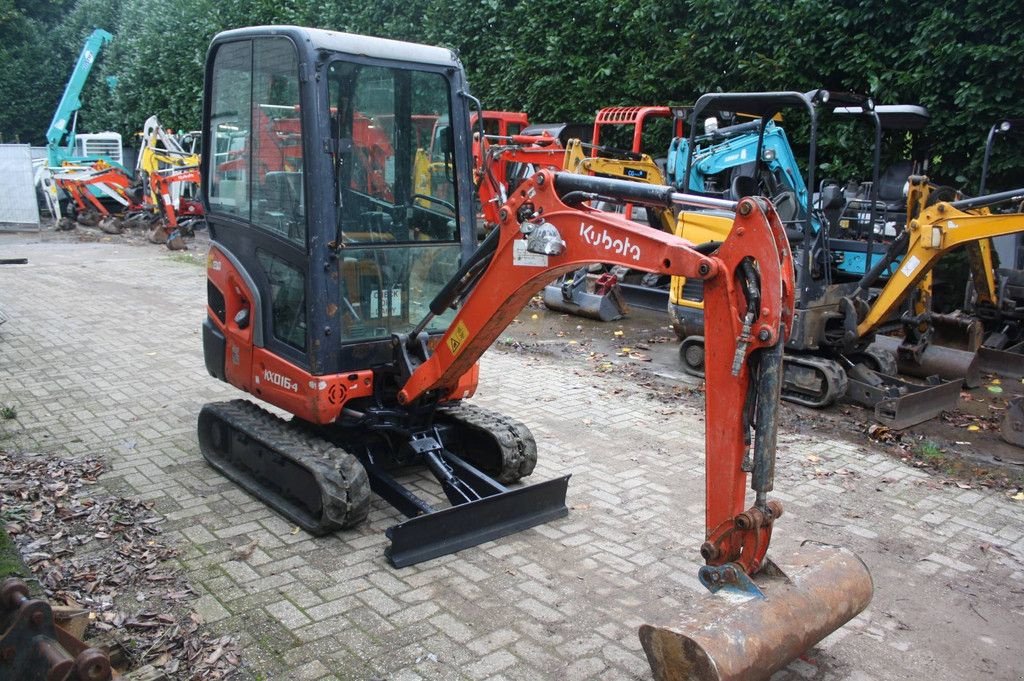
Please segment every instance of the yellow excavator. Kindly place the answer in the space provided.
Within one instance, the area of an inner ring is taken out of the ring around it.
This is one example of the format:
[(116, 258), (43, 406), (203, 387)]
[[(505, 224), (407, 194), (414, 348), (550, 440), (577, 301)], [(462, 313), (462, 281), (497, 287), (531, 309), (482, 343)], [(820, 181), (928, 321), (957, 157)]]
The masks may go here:
[(988, 348), (979, 348), (977, 354), (945, 352), (931, 342), (930, 288), (932, 273), (940, 258), (960, 246), (968, 246), (976, 298), (994, 303), (997, 297), (990, 243), (993, 238), (1024, 232), (1024, 212), (993, 213), (991, 209), (1002, 204), (1020, 204), (1024, 197), (1024, 188), (956, 201), (935, 201), (935, 188), (924, 176), (911, 176), (908, 180), (907, 214), (908, 221), (905, 229), (890, 247), (883, 262), (888, 266), (901, 256), (898, 268), (876, 295), (868, 302), (864, 297), (882, 264), (869, 273), (852, 296), (857, 312), (856, 317), (844, 320), (846, 337), (849, 343), (871, 336), (885, 324), (900, 316), (899, 311), (912, 295), (911, 305), (901, 318), (906, 337), (901, 341), (883, 340), (882, 347), (896, 350), (903, 366), (913, 363), (924, 368), (927, 372), (966, 376), (971, 383), (980, 371), (997, 373), (1012, 372), (1020, 360), (1008, 356), (1017, 354)]

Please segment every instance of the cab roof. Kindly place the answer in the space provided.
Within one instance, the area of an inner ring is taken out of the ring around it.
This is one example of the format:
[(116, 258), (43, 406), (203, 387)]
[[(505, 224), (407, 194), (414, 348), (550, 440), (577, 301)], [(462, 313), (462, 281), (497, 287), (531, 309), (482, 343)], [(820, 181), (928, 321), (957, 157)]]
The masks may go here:
[(214, 39), (214, 44), (247, 38), (282, 36), (289, 37), (298, 44), (307, 43), (312, 50), (324, 50), (367, 57), (461, 68), (461, 63), (456, 53), (451, 49), (388, 39), (313, 28), (284, 25), (240, 28), (221, 32)]

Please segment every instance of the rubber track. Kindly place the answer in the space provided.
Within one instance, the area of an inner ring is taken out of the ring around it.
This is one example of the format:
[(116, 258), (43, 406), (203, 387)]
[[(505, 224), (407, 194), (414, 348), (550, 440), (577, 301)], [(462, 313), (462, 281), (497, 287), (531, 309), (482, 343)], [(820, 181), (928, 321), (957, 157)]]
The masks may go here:
[[(848, 386), (848, 378), (842, 366), (836, 361), (811, 355), (799, 355), (787, 353), (784, 356), (784, 371), (781, 398), (790, 402), (814, 408), (824, 408), (839, 400), (846, 394)], [(802, 391), (792, 382), (793, 372), (799, 368), (806, 368), (816, 372), (820, 376), (826, 387), (824, 393), (819, 395)], [(705, 378), (703, 357), (699, 366), (692, 365), (687, 359), (683, 344), (680, 344), (680, 359), (684, 372), (695, 377)], [(704, 339), (698, 336), (688, 338), (692, 340), (692, 345), (703, 347)], [(885, 358), (878, 358), (878, 362), (883, 362)]]
[[(320, 489), (324, 511), (315, 527), (290, 517), (313, 534), (326, 534), (341, 528), (352, 527), (365, 519), (369, 511), (370, 487), (366, 472), (359, 460), (344, 448), (309, 433), (302, 425), (286, 421), (254, 404), (245, 400), (205, 404), (203, 409), (231, 427), (252, 437), (282, 457), (296, 461), (306, 467), (319, 473), (317, 477), (326, 484)], [(250, 493), (259, 498), (259, 494), (250, 489)], [(209, 454), (204, 450), (203, 455), (210, 459)]]
[[(795, 355), (785, 354), (784, 359), (784, 366), (783, 383), (781, 397), (787, 401), (814, 408), (825, 408), (840, 399), (846, 394), (848, 386), (848, 377), (842, 366), (837, 361), (810, 355)], [(796, 389), (786, 378), (786, 368), (799, 366), (812, 369), (821, 375), (827, 387), (823, 395), (813, 395)]]
[[(500, 466), (496, 468), (492, 466), (479, 466), (501, 484), (509, 484), (533, 473), (537, 459), (537, 449), (535, 439), (526, 425), (519, 421), (499, 413), (469, 403), (460, 402), (439, 406), (438, 411), (438, 421), (452, 423), (462, 428), (486, 433), (499, 447), (501, 455)], [(466, 452), (464, 458), (477, 465), (471, 452)]]

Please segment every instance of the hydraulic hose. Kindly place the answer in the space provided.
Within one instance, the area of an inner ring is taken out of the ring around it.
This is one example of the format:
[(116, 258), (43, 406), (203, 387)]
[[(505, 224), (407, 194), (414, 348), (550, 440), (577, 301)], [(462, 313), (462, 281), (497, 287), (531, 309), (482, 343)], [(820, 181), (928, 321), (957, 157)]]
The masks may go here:
[(887, 270), (896, 258), (902, 256), (905, 252), (909, 243), (910, 235), (909, 231), (903, 231), (890, 245), (885, 254), (864, 276), (858, 283), (857, 291), (853, 295), (859, 295), (859, 293), (868, 289), (876, 282), (883, 272)]
[(430, 303), (429, 308), (432, 315), (440, 315), (456, 299), (472, 279), (469, 275), (476, 272), (480, 266), (486, 266), (495, 253), (499, 240), (500, 230), (495, 228), (488, 234), (480, 245), (462, 265), (453, 276), (442, 288)]

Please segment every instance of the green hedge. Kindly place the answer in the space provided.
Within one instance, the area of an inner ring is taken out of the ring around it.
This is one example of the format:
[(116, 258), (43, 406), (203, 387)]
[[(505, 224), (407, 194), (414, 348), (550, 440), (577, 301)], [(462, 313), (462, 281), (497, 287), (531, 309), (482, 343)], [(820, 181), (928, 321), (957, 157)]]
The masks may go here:
[[(973, 191), (978, 185), (984, 141), (990, 125), (1001, 117), (1024, 117), (1024, 17), (1015, 4), (963, 0), (953, 3), (912, 3), (905, 0), (796, 0), (786, 3), (764, 0), (728, 3), (717, 0), (574, 0), (408, 0), (404, 2), (297, 0), (101, 0), (0, 1), (0, 92), (6, 105), (0, 109), (0, 130), (5, 140), (40, 141), (84, 36), (95, 24), (117, 34), (95, 72), (119, 78), (115, 92), (109, 93), (101, 77), (92, 77), (82, 118), (90, 129), (114, 128), (129, 136), (154, 112), (170, 127), (195, 128), (198, 124), (203, 61), (208, 40), (220, 29), (262, 23), (298, 23), (450, 46), (460, 51), (475, 92), (489, 108), (523, 109), (536, 121), (591, 120), (596, 109), (613, 104), (688, 103), (706, 91), (830, 88), (871, 94), (879, 103), (921, 103), (933, 114), (927, 136), (936, 179)], [(834, 174), (864, 172), (865, 134), (826, 128), (823, 159)], [(1024, 186), (1023, 135), (1001, 140), (992, 163), (991, 189)], [(797, 146), (805, 141), (802, 129), (789, 129)]]

